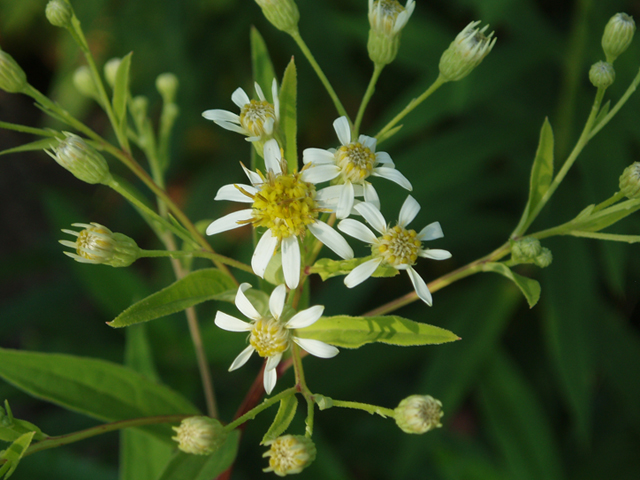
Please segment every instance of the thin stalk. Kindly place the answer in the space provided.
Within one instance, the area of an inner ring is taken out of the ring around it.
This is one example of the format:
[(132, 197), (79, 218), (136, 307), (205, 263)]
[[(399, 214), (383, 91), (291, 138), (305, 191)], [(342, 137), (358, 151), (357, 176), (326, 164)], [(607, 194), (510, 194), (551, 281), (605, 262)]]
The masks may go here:
[(628, 88), (625, 93), (616, 104), (609, 112), (593, 129), (590, 133), (589, 139), (593, 138), (617, 113), (620, 109), (634, 92), (640, 83), (640, 70)]
[(249, 411), (224, 427), (226, 431), (231, 431), (248, 421), (253, 419), (264, 410), (275, 404), (284, 398), (295, 394), (297, 390), (295, 386), (285, 390), (274, 396), (264, 400), (261, 404), (253, 408)]
[(183, 258), (189, 258), (193, 257), (204, 258), (217, 261), (224, 264), (252, 274), (254, 270), (248, 265), (236, 260), (216, 253), (206, 252), (200, 250), (188, 251), (174, 250), (176, 251), (166, 250), (141, 250), (140, 257), (145, 257), (149, 258), (154, 257), (168, 257), (176, 259)]
[(332, 399), (333, 408), (334, 407), (348, 408), (362, 410), (371, 414), (377, 414), (385, 418), (389, 417), (393, 418), (395, 417), (395, 413), (393, 409), (386, 408), (374, 405), (367, 404), (358, 402), (344, 401)]
[(371, 97), (375, 90), (375, 85), (385, 65), (381, 64), (374, 64), (374, 70), (368, 86), (358, 111), (354, 125), (353, 130), (353, 134), (352, 138), (357, 138), (362, 120), (367, 106)]
[(592, 211), (592, 214), (599, 211), (604, 209), (617, 202), (625, 197), (625, 194), (620, 191), (616, 193), (613, 196), (597, 205), (596, 205)]

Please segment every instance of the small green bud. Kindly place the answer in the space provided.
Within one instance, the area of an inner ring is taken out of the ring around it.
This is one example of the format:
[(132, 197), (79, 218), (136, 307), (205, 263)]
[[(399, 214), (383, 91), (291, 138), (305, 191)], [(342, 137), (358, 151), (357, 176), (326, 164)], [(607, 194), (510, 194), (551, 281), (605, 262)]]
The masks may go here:
[(605, 27), (604, 33), (601, 41), (603, 50), (606, 56), (607, 62), (611, 63), (628, 48), (633, 38), (636, 28), (635, 22), (632, 17), (624, 13), (617, 13), (610, 19)]
[(385, 65), (390, 63), (395, 59), (398, 50), (401, 31), (408, 21), (415, 7), (414, 0), (407, 0), (406, 7), (402, 7), (397, 0), (369, 0), (369, 8), (368, 15), (370, 26), (369, 37), (367, 46), (370, 59), (377, 65)]
[(79, 136), (65, 132), (66, 139), (60, 141), (57, 147), (52, 147), (52, 152), (45, 150), (46, 153), (53, 158), (56, 162), (69, 171), (77, 178), (89, 184), (108, 183), (112, 178), (106, 161), (102, 155), (89, 145)]
[(88, 66), (84, 65), (76, 69), (73, 75), (73, 83), (77, 90), (83, 95), (90, 98), (97, 99), (98, 97), (97, 89), (90, 70)]
[(619, 180), (619, 187), (621, 192), (629, 199), (635, 199), (640, 198), (640, 162), (635, 162), (625, 169)]
[(522, 262), (529, 262), (542, 253), (542, 248), (539, 240), (533, 237), (525, 237), (511, 242), (511, 247), (512, 257), (515, 261)]
[(270, 23), (280, 30), (290, 34), (296, 32), (298, 29), (299, 16), (300, 17), (298, 8), (294, 0), (256, 0), (256, 2), (261, 8), (263, 13)]
[(178, 434), (171, 439), (178, 442), (178, 448), (185, 453), (197, 455), (210, 455), (216, 452), (224, 443), (227, 437), (227, 433), (221, 423), (217, 420), (209, 417), (201, 416), (195, 416), (184, 419), (179, 427), (172, 427)]
[(494, 31), (487, 36), (483, 33), (488, 29), (488, 25), (480, 29), (476, 28), (480, 21), (475, 21), (466, 26), (456, 37), (442, 56), (439, 63), (440, 76), (446, 81), (458, 81), (465, 77), (482, 62), (485, 57), (492, 49), (497, 39), (493, 37)]
[(111, 59), (106, 62), (103, 68), (105, 78), (108, 84), (113, 88), (115, 84), (118, 69), (121, 63), (121, 59), (116, 57)]
[(26, 74), (13, 58), (12, 56), (0, 49), (0, 89), (1, 89), (9, 93), (20, 93), (26, 88), (27, 84)]
[(66, 28), (70, 26), (73, 14), (73, 10), (68, 2), (64, 0), (50, 0), (47, 5), (45, 11), (46, 18), (53, 26)]
[(156, 87), (158, 91), (162, 97), (165, 104), (174, 103), (177, 90), (179, 85), (179, 81), (177, 77), (172, 73), (164, 73), (159, 75), (156, 79)]
[(401, 401), (394, 411), (395, 413), (395, 420), (400, 429), (409, 434), (423, 434), (435, 428), (441, 428), (440, 419), (444, 414), (441, 408), (442, 404), (440, 401), (428, 395), (411, 395)]
[(125, 267), (131, 265), (140, 255), (140, 250), (135, 241), (126, 235), (119, 233), (114, 233), (107, 228), (97, 223), (92, 222), (91, 224), (78, 223), (72, 224), (72, 226), (84, 228), (79, 232), (63, 228), (63, 232), (77, 237), (75, 242), (64, 240), (58, 241), (63, 245), (75, 249), (75, 253), (65, 251), (64, 254), (81, 263), (103, 264), (115, 267)]
[(591, 66), (589, 73), (589, 79), (592, 84), (597, 88), (607, 88), (614, 82), (615, 78), (615, 69), (611, 63), (599, 61)]
[(265, 453), (262, 457), (269, 457), (269, 467), (263, 470), (265, 472), (273, 472), (277, 475), (282, 477), (291, 474), (298, 474), (315, 460), (317, 451), (315, 446), (312, 440), (304, 436), (285, 435), (279, 437), (272, 441), (266, 444), (270, 446), (270, 450)]
[(541, 268), (545, 268), (552, 264), (553, 256), (551, 250), (543, 246), (540, 254), (534, 258), (534, 264)]

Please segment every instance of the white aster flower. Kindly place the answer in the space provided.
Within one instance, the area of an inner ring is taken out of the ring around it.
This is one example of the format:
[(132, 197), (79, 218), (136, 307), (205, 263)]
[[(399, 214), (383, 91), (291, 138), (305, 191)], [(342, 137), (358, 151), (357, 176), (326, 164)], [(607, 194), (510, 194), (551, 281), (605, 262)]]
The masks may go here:
[(280, 246), (282, 255), (282, 267), (286, 285), (293, 290), (298, 286), (301, 267), (300, 239), (309, 231), (320, 241), (343, 259), (353, 258), (353, 251), (346, 241), (337, 231), (318, 219), (320, 211), (330, 211), (329, 206), (316, 197), (314, 182), (303, 180), (301, 172), (286, 173), (287, 168), (276, 140), (271, 138), (264, 146), (264, 157), (267, 174), (253, 172), (243, 167), (252, 185), (232, 184), (221, 187), (214, 200), (228, 200), (252, 204), (250, 208), (237, 211), (220, 218), (211, 223), (206, 230), (208, 236), (250, 224), (254, 226), (267, 228), (256, 246), (251, 263), (254, 272), (263, 279), (269, 261)]
[(324, 310), (324, 306), (314, 306), (296, 313), (286, 322), (282, 317), (286, 294), (286, 287), (282, 284), (274, 289), (269, 300), (270, 316), (262, 316), (246, 297), (245, 292), (252, 286), (247, 283), (242, 283), (239, 288), (235, 300), (238, 310), (252, 321), (246, 322), (218, 310), (215, 319), (215, 324), (225, 330), (235, 332), (249, 332), (249, 344), (235, 359), (228, 370), (233, 371), (244, 365), (255, 351), (262, 357), (267, 359), (263, 379), (265, 391), (269, 394), (275, 386), (277, 379), (276, 369), (284, 353), (294, 342), (309, 353), (320, 358), (331, 358), (339, 353), (337, 348), (317, 340), (300, 338), (295, 335), (295, 329), (301, 329), (310, 326), (320, 318)]
[(437, 239), (444, 236), (439, 222), (432, 223), (423, 228), (419, 233), (405, 227), (415, 218), (421, 207), (413, 197), (408, 196), (400, 210), (399, 219), (395, 227), (389, 227), (379, 210), (374, 206), (368, 203), (359, 203), (354, 207), (381, 236), (376, 236), (370, 229), (361, 222), (351, 219), (345, 219), (339, 223), (338, 228), (345, 233), (371, 245), (373, 258), (356, 267), (345, 277), (344, 282), (348, 288), (352, 288), (361, 283), (371, 276), (380, 264), (384, 263), (398, 270), (406, 270), (417, 294), (427, 305), (432, 306), (432, 296), (425, 282), (412, 267), (416, 262), (418, 257), (430, 258), (436, 260), (443, 260), (451, 257), (451, 253), (445, 250), (422, 248), (422, 242)]
[(406, 6), (403, 8), (397, 0), (369, 0), (368, 5), (368, 15), (371, 28), (377, 31), (382, 32), (389, 36), (398, 34), (407, 23), (415, 8), (415, 4), (414, 0), (408, 0)]
[(256, 142), (272, 136), (279, 121), (279, 103), (276, 79), (272, 83), (272, 90), (273, 104), (269, 103), (266, 99), (260, 86), (255, 82), (255, 89), (259, 100), (252, 100), (242, 88), (236, 89), (232, 95), (232, 100), (240, 109), (240, 115), (224, 110), (216, 109), (204, 111), (203, 117), (212, 121), (221, 127), (247, 136), (246, 141)]
[(355, 196), (364, 196), (365, 201), (373, 204), (379, 208), (380, 204), (376, 190), (366, 179), (371, 176), (383, 177), (396, 183), (408, 190), (412, 190), (411, 183), (398, 171), (388, 153), (375, 151), (377, 142), (376, 138), (360, 135), (357, 142), (351, 140), (351, 132), (347, 118), (343, 116), (335, 120), (333, 125), (342, 146), (336, 150), (332, 149), (327, 150), (316, 148), (308, 148), (303, 151), (303, 163), (311, 167), (304, 170), (302, 174), (305, 181), (316, 183), (332, 180), (337, 184), (324, 188), (318, 192), (319, 197), (328, 204), (336, 206), (336, 217), (345, 218), (351, 213), (355, 200)]

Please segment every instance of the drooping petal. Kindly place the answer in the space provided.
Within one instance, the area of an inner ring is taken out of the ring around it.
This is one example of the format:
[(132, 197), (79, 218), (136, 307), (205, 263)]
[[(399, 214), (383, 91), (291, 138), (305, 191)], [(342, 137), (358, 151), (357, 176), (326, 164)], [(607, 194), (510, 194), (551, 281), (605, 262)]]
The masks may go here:
[(384, 234), (387, 229), (386, 221), (379, 210), (373, 205), (367, 202), (363, 202), (358, 204), (354, 207), (365, 219), (375, 230), (382, 234)]
[(345, 116), (341, 116), (333, 122), (334, 129), (336, 133), (338, 138), (342, 145), (348, 145), (351, 141), (351, 132), (348, 120)]
[(251, 265), (254, 272), (257, 275), (261, 278), (263, 278), (267, 267), (276, 250), (278, 243), (278, 239), (272, 235), (271, 229), (267, 229), (258, 242), (253, 253), (251, 261)]
[(229, 111), (220, 109), (211, 109), (203, 112), (202, 115), (205, 119), (211, 120), (215, 122), (223, 122), (235, 124), (240, 126), (240, 121), (238, 115)]
[(246, 93), (242, 88), (237, 88), (233, 93), (231, 98), (232, 98), (233, 103), (241, 109), (245, 105), (250, 103), (250, 99)]
[(369, 203), (375, 206), (380, 211), (380, 201), (377, 192), (373, 186), (370, 182), (365, 181), (363, 191), (365, 202)]
[(253, 199), (245, 194), (236, 187), (239, 187), (248, 193), (254, 195), (259, 191), (254, 187), (249, 185), (239, 184), (231, 184), (229, 185), (225, 185), (219, 189), (214, 199), (217, 201), (222, 200), (233, 201), (243, 203), (253, 203)]
[(252, 287), (249, 283), (242, 283), (239, 287), (235, 299), (235, 304), (238, 309), (242, 314), (251, 319), (257, 321), (262, 317), (260, 314), (246, 296), (244, 292)]
[(310, 354), (320, 358), (331, 358), (337, 355), (339, 351), (336, 347), (327, 344), (321, 341), (310, 339), (306, 339), (295, 337), (293, 337), (294, 342)]
[(335, 178), (339, 175), (341, 170), (337, 165), (332, 164), (323, 165), (313, 166), (302, 171), (302, 181), (309, 182), (315, 184), (320, 183), (331, 180)]
[(280, 147), (275, 139), (271, 139), (265, 143), (264, 148), (264, 154), (265, 166), (267, 170), (271, 170), (277, 175), (283, 174), (281, 167), (281, 154)]
[(286, 324), (286, 328), (293, 329), (299, 329), (307, 327), (313, 324), (321, 317), (324, 310), (324, 306), (317, 305), (301, 311), (295, 314)]
[(435, 260), (444, 260), (452, 257), (450, 252), (445, 250), (439, 249), (427, 249), (420, 252), (418, 256), (425, 258), (429, 258)]
[(441, 226), (439, 222), (433, 222), (422, 229), (419, 233), (416, 238), (422, 241), (427, 241), (434, 240), (440, 238), (444, 236)]
[(235, 317), (220, 311), (219, 310), (216, 314), (214, 322), (218, 327), (224, 330), (234, 332), (241, 332), (250, 331), (253, 326), (249, 323), (241, 320)]
[(270, 356), (267, 359), (265, 367), (265, 370), (268, 371), (272, 370), (276, 368), (280, 362), (282, 357), (282, 353), (277, 353), (276, 355)]
[(212, 235), (237, 228), (243, 226), (253, 218), (253, 209), (243, 209), (229, 214), (214, 221), (207, 227), (206, 232), (207, 235)]
[(284, 284), (281, 284), (276, 287), (271, 294), (269, 300), (269, 308), (272, 315), (275, 320), (279, 319), (282, 313), (285, 302), (286, 296), (286, 288)]
[(399, 185), (409, 191), (412, 191), (412, 186), (408, 179), (404, 175), (394, 168), (385, 166), (383, 167), (377, 167), (372, 170), (372, 176), (381, 177), (391, 181)]
[(271, 370), (265, 370), (263, 376), (263, 383), (265, 391), (268, 395), (271, 393), (275, 386), (277, 381), (277, 372), (275, 368)]
[(373, 244), (377, 238), (375, 234), (365, 225), (357, 220), (351, 219), (345, 219), (340, 222), (337, 226), (338, 229), (343, 232), (350, 236), (369, 244)]
[(404, 227), (408, 224), (413, 220), (420, 210), (420, 206), (418, 202), (410, 195), (409, 195), (405, 201), (402, 206), (399, 214), (398, 225)]
[(326, 164), (330, 164), (335, 163), (335, 157), (334, 153), (324, 149), (316, 148), (308, 148), (303, 151), (303, 162), (306, 166), (306, 164), (311, 163), (317, 165)]
[(335, 230), (325, 223), (316, 220), (314, 223), (308, 225), (308, 228), (311, 233), (326, 246), (343, 259), (350, 259), (354, 256), (353, 251), (344, 238)]
[(425, 282), (419, 274), (410, 266), (406, 268), (408, 274), (416, 292), (419, 298), (424, 301), (427, 305), (432, 306), (432, 297), (430, 292)]
[(234, 371), (242, 366), (248, 361), (252, 354), (255, 350), (253, 346), (248, 346), (235, 358), (233, 362), (229, 368), (229, 371)]
[(300, 248), (298, 238), (294, 236), (291, 236), (283, 239), (281, 244), (283, 273), (284, 275), (286, 285), (291, 289), (296, 289), (299, 283), (301, 263)]
[(338, 219), (342, 219), (349, 216), (353, 207), (354, 201), (354, 189), (352, 184), (350, 181), (346, 181), (346, 182), (343, 186), (336, 210), (336, 215)]
[(352, 288), (358, 285), (368, 279), (382, 262), (382, 258), (375, 258), (370, 260), (369, 260), (354, 268), (344, 279), (344, 283), (348, 288)]

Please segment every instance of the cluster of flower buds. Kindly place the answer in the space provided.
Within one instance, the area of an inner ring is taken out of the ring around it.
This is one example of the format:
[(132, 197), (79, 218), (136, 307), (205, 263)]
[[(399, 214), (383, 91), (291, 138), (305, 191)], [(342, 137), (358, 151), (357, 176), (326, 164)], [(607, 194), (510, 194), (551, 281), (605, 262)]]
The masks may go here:
[(172, 427), (176, 432), (176, 436), (171, 438), (178, 443), (178, 448), (185, 453), (196, 455), (210, 455), (216, 452), (225, 442), (228, 434), (222, 425), (218, 420), (209, 417), (201, 416), (195, 416), (184, 419), (181, 423), (179, 427)]
[(551, 251), (547, 247), (542, 247), (539, 240), (533, 237), (525, 237), (511, 242), (511, 251), (513, 260), (518, 263), (533, 263), (541, 268), (546, 268), (551, 264), (553, 259)]
[(76, 223), (72, 226), (84, 228), (79, 232), (63, 228), (63, 232), (77, 237), (75, 242), (60, 240), (60, 244), (74, 249), (76, 253), (63, 252), (68, 256), (81, 263), (102, 264), (118, 267), (127, 267), (140, 257), (140, 250), (135, 241), (124, 234), (111, 232), (108, 228), (96, 223), (87, 224)]

